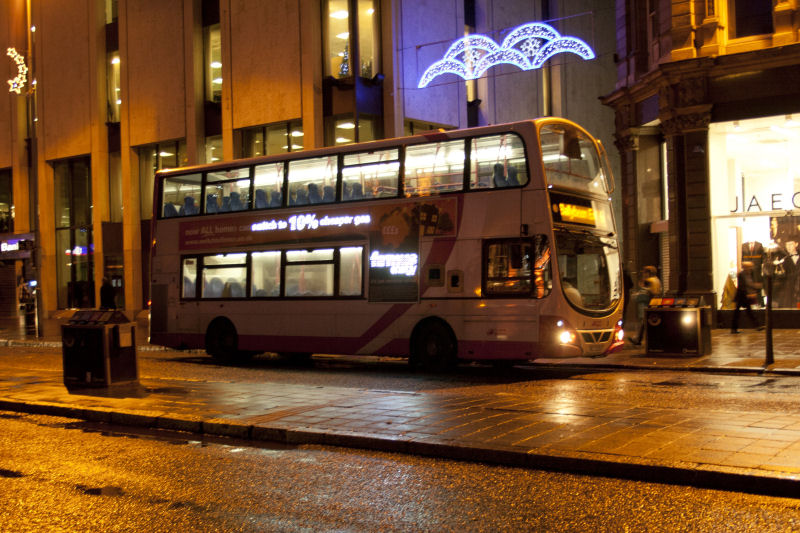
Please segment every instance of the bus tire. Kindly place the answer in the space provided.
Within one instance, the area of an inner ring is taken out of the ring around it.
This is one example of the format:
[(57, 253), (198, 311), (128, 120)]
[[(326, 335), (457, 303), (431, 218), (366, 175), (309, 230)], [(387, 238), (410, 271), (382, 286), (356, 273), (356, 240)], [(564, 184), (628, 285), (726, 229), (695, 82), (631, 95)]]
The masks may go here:
[(246, 361), (252, 356), (252, 352), (246, 352), (238, 350), (238, 334), (235, 327), (231, 321), (226, 318), (220, 317), (213, 320), (209, 325), (206, 332), (205, 340), (206, 352), (216, 360), (226, 363), (240, 363)]
[(417, 326), (412, 334), (409, 359), (410, 367), (423, 367), (428, 370), (438, 372), (449, 370), (455, 367), (457, 363), (457, 341), (450, 327), (442, 321), (437, 319), (429, 319), (422, 322)]

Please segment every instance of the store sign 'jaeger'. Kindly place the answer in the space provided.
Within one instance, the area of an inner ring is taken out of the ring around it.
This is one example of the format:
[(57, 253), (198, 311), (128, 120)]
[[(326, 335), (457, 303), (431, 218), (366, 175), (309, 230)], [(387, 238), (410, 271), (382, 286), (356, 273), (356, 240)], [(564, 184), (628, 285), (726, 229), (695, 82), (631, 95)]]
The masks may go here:
[[(774, 193), (770, 194), (765, 198), (758, 195), (752, 195), (745, 207), (744, 202), (740, 202), (740, 197), (736, 195), (734, 209), (730, 210), (731, 213), (744, 212), (776, 211), (783, 210), (800, 209), (800, 191), (793, 193), (790, 199), (784, 193)], [(766, 201), (766, 203), (762, 205), (762, 201)]]

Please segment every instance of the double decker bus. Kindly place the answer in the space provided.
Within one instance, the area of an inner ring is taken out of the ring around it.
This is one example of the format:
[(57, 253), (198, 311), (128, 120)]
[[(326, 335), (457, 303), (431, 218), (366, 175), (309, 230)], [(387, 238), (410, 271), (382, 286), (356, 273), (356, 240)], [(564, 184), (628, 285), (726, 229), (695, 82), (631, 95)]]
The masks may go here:
[(409, 137), (168, 170), (157, 174), (152, 235), (150, 343), (176, 348), (203, 348), (216, 359), (237, 360), (263, 351), (284, 354), (366, 354), (408, 357), (411, 364), (442, 370), (464, 359), (503, 363), (554, 357), (601, 356), (623, 345), (621, 260), (610, 195), (614, 186), (602, 145), (580, 126), (565, 119), (543, 118), (515, 123), (451, 131), (437, 131)]

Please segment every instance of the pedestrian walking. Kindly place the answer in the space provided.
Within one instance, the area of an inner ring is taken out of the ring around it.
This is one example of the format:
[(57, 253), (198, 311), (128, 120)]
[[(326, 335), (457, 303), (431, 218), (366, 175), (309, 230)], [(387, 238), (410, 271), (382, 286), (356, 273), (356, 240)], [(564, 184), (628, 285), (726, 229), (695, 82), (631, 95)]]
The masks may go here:
[(662, 295), (662, 285), (661, 281), (658, 277), (656, 267), (649, 265), (643, 268), (639, 283), (641, 289), (636, 297), (639, 322), (639, 328), (637, 338), (627, 337), (630, 342), (637, 346), (641, 345), (645, 330), (644, 308), (649, 304), (651, 298)]
[(744, 308), (748, 316), (759, 331), (765, 328), (760, 324), (751, 307), (757, 303), (760, 290), (760, 284), (755, 282), (754, 273), (754, 263), (745, 260), (742, 264), (742, 268), (737, 275), (737, 289), (735, 299), (735, 308), (733, 316), (731, 334), (738, 334), (740, 309)]

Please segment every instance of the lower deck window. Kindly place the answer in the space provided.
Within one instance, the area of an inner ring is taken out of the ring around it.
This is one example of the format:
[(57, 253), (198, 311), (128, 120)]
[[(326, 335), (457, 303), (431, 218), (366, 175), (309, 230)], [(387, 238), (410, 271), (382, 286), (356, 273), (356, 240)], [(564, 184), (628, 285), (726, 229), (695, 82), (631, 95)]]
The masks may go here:
[(552, 286), (550, 263), (550, 250), (545, 235), (538, 235), (532, 238), (522, 239), (507, 239), (486, 241), (484, 245), (484, 276), (483, 293), (488, 296), (521, 296), (541, 298), (549, 294)]
[(301, 250), (276, 250), (188, 257), (182, 260), (183, 283), (180, 294), (183, 299), (210, 299), (277, 298), (282, 296), (287, 298), (356, 297), (363, 295), (363, 246)]

